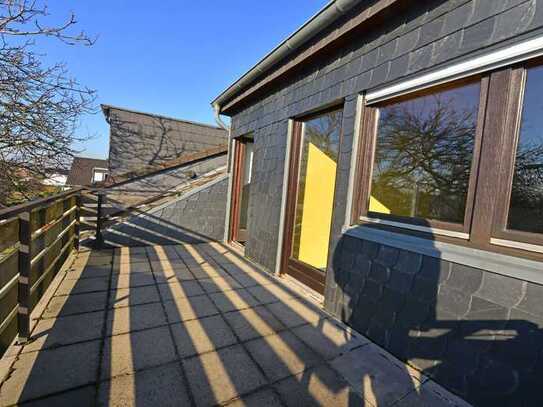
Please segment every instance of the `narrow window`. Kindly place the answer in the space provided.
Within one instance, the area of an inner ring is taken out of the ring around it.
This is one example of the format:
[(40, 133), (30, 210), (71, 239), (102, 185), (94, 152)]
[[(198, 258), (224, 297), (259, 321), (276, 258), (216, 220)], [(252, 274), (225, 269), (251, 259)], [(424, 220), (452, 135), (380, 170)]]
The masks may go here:
[(513, 178), (506, 229), (534, 233), (543, 234), (543, 97), (543, 67), (539, 66), (527, 70), (520, 126), (515, 155)]
[(388, 102), (376, 106), (377, 121), (374, 158), (371, 179), (371, 188), (367, 203), (369, 215), (431, 226), (432, 221), (461, 225), (465, 223), (473, 161), (475, 151), (480, 93), (480, 82), (475, 82), (432, 91), (421, 95)]

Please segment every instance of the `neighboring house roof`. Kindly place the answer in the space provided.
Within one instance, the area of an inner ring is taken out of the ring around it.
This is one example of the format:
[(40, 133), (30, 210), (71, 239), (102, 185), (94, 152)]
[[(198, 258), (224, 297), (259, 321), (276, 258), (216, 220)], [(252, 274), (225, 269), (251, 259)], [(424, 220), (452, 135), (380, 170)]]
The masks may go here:
[(79, 185), (84, 186), (92, 184), (93, 170), (95, 168), (108, 169), (108, 160), (90, 158), (82, 157), (74, 157), (71, 168), (66, 181), (66, 184), (71, 185)]
[(407, 7), (409, 2), (404, 0), (378, 0), (371, 2), (360, 0), (331, 0), (327, 5), (263, 58), (254, 66), (214, 99), (211, 103), (218, 112), (228, 112), (232, 107), (277, 79), (291, 72), (300, 64), (307, 61), (330, 48), (341, 41), (346, 41), (347, 34), (354, 35), (360, 27), (367, 26), (370, 22), (379, 18), (384, 19), (387, 13), (391, 13), (392, 6), (400, 6)]
[(124, 108), (107, 105), (102, 105), (102, 110), (110, 127), (110, 136), (109, 167), (112, 175), (118, 175), (129, 172), (138, 171), (143, 168), (154, 167), (159, 168), (165, 163), (178, 158), (214, 148), (227, 146), (228, 133), (222, 128), (206, 124), (177, 119), (161, 115), (146, 113)]

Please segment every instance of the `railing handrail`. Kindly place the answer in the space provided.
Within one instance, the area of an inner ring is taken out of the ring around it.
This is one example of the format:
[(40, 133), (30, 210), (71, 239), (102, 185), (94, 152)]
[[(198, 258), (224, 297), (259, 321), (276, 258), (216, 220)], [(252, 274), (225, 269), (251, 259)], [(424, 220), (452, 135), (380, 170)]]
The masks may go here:
[(30, 211), (38, 207), (43, 206), (49, 203), (60, 199), (64, 199), (71, 195), (76, 194), (87, 188), (81, 187), (78, 188), (72, 189), (56, 194), (47, 197), (34, 200), (0, 210), (0, 220), (7, 219), (17, 216), (21, 213)]

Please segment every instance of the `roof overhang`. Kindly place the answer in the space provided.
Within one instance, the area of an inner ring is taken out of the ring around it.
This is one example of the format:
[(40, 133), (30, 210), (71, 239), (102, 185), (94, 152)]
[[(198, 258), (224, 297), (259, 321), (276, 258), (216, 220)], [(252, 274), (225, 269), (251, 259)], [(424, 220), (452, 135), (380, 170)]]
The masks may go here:
[[(308, 48), (308, 42), (339, 19), (344, 16), (355, 7), (369, 2), (365, 0), (332, 0), (315, 15), (269, 53), (210, 103), (218, 113), (226, 113), (231, 107), (252, 94), (263, 85), (272, 81), (283, 75), (324, 48), (356, 28), (365, 23), (391, 6), (402, 0), (378, 0), (367, 6), (361, 13), (351, 20), (347, 21), (336, 29), (331, 35)], [(270, 71), (277, 67), (279, 63), (284, 61), (289, 57), (293, 57), (290, 62), (284, 65), (270, 77)], [(298, 54), (305, 48), (302, 56)]]

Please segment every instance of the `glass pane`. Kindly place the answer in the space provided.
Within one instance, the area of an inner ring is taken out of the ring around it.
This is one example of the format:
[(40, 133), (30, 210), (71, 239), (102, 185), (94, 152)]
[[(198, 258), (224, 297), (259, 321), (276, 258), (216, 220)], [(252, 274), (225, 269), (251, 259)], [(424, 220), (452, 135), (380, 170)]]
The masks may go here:
[(509, 229), (535, 233), (543, 233), (543, 100), (541, 96), (543, 91), (543, 67), (528, 69), (524, 98), (523, 109), (516, 158), (508, 222)]
[(239, 229), (247, 229), (247, 221), (249, 202), (252, 173), (253, 159), (254, 151), (252, 142), (245, 142), (245, 152), (243, 166), (241, 193), (240, 215), (239, 220)]
[(339, 147), (339, 141), (341, 129), (342, 113), (339, 111), (330, 113), (308, 121), (303, 124), (302, 144), (300, 162), (300, 170), (298, 184), (298, 191), (293, 236), (292, 256), (296, 259), (322, 270), (326, 268), (332, 213), (336, 171)]
[(475, 138), (480, 89), (479, 83), (474, 83), (394, 103), (379, 108), (379, 116), (370, 200), (369, 211), (398, 216), (422, 218), (463, 224), (464, 220)]

